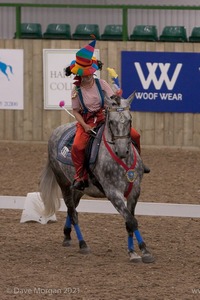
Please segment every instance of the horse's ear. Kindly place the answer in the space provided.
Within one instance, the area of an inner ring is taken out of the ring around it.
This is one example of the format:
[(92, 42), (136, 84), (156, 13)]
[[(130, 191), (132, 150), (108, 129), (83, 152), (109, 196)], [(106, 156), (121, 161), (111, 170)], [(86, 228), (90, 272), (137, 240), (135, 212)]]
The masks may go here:
[(129, 106), (132, 102), (135, 96), (136, 91), (134, 91), (126, 100), (129, 104)]
[(104, 95), (104, 99), (105, 103), (108, 107), (112, 107), (114, 103), (116, 106), (116, 102), (113, 98), (112, 100), (112, 97), (108, 97), (106, 93)]

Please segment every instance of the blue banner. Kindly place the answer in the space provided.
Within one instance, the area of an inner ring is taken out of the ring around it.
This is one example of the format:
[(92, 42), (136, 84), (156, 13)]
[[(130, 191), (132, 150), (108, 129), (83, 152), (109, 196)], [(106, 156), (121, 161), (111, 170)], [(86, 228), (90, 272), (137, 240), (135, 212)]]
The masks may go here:
[(131, 106), (131, 110), (135, 111), (154, 112), (168, 112), (191, 113), (200, 113), (200, 53), (187, 53), (155, 52), (138, 52), (122, 51), (121, 61), (122, 69), (121, 77), (122, 81), (123, 97), (126, 98), (136, 89), (136, 94)]

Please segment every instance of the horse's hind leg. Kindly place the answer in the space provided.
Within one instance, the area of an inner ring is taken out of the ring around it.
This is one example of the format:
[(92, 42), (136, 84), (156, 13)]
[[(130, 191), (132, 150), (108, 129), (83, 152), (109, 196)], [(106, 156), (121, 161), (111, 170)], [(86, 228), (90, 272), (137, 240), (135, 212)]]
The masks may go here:
[[(67, 210), (67, 215), (63, 230), (64, 236), (64, 238), (62, 244), (65, 247), (67, 247), (71, 245), (71, 219)], [(62, 183), (59, 179), (61, 178), (57, 177), (57, 182), (58, 180), (61, 189), (63, 198), (67, 208), (68, 208), (69, 203), (71, 203), (71, 194), (70, 187), (65, 184), (67, 183)]]
[(80, 253), (86, 254), (90, 252), (90, 250), (85, 241), (82, 234), (80, 227), (78, 223), (78, 214), (75, 208), (76, 207), (68, 207), (68, 214), (72, 224), (75, 230), (77, 238), (79, 242)]
[(72, 230), (71, 226), (73, 225), (79, 242), (80, 252), (84, 254), (90, 252), (90, 250), (85, 241), (81, 232), (78, 222), (78, 214), (76, 210), (77, 205), (78, 206), (82, 193), (78, 192), (69, 188), (68, 189), (64, 189), (62, 193), (64, 198), (64, 200), (68, 210), (67, 212), (67, 216), (64, 228), (64, 238), (63, 245), (66, 246), (70, 246), (71, 242), (71, 230)]
[(67, 214), (66, 221), (64, 227), (64, 239), (62, 245), (65, 247), (67, 247), (71, 245), (71, 220), (69, 214), (68, 216), (68, 212)]
[(77, 207), (83, 194), (82, 193), (82, 192), (73, 189), (71, 190), (72, 196), (72, 201), (74, 206), (74, 210), (73, 215), (75, 217), (71, 219), (73, 225), (79, 242), (80, 253), (85, 254), (86, 254), (90, 253), (90, 249), (87, 245), (85, 241), (81, 232), (81, 230), (78, 223), (78, 214), (75, 208)]

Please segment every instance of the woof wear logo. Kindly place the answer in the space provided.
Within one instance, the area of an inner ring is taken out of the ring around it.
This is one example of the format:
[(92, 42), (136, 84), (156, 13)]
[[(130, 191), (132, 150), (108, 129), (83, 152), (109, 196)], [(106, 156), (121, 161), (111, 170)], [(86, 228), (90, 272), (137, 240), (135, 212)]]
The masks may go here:
[(173, 74), (170, 80), (168, 73), (170, 69), (171, 65), (170, 63), (153, 63), (147, 62), (146, 65), (149, 73), (146, 79), (145, 76), (141, 66), (139, 62), (135, 62), (134, 64), (136, 69), (142, 85), (145, 90), (149, 89), (149, 88), (152, 82), (153, 83), (156, 90), (160, 90), (161, 89), (163, 84), (165, 83), (168, 90), (173, 90), (174, 87), (182, 67), (182, 64), (180, 63), (177, 64)]

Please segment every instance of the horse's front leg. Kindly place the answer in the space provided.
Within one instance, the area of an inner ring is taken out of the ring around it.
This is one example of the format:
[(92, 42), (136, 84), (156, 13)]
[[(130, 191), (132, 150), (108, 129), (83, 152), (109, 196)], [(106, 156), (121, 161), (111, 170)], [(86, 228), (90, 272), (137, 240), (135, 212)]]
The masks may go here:
[[(152, 255), (148, 249), (142, 237), (138, 228), (138, 223), (135, 217), (135, 209), (137, 201), (137, 199), (133, 198), (129, 198), (127, 201), (127, 206), (132, 215), (135, 220), (135, 225), (132, 232), (129, 228), (127, 228), (128, 234), (128, 243), (130, 250), (133, 243), (133, 235), (135, 235), (138, 245), (142, 253), (142, 262), (147, 263), (151, 263), (155, 261), (154, 257)], [(133, 261), (135, 260), (133, 255)]]
[(123, 217), (125, 221), (127, 233), (128, 233), (128, 252), (130, 257), (130, 261), (135, 262), (141, 262), (142, 260), (141, 258), (135, 251), (133, 236), (133, 232), (138, 228), (138, 226), (136, 218), (132, 215), (130, 211), (125, 204), (125, 199), (122, 193), (117, 191), (114, 192), (113, 189), (110, 194), (108, 193), (107, 192), (107, 197), (111, 202), (116, 209)]

